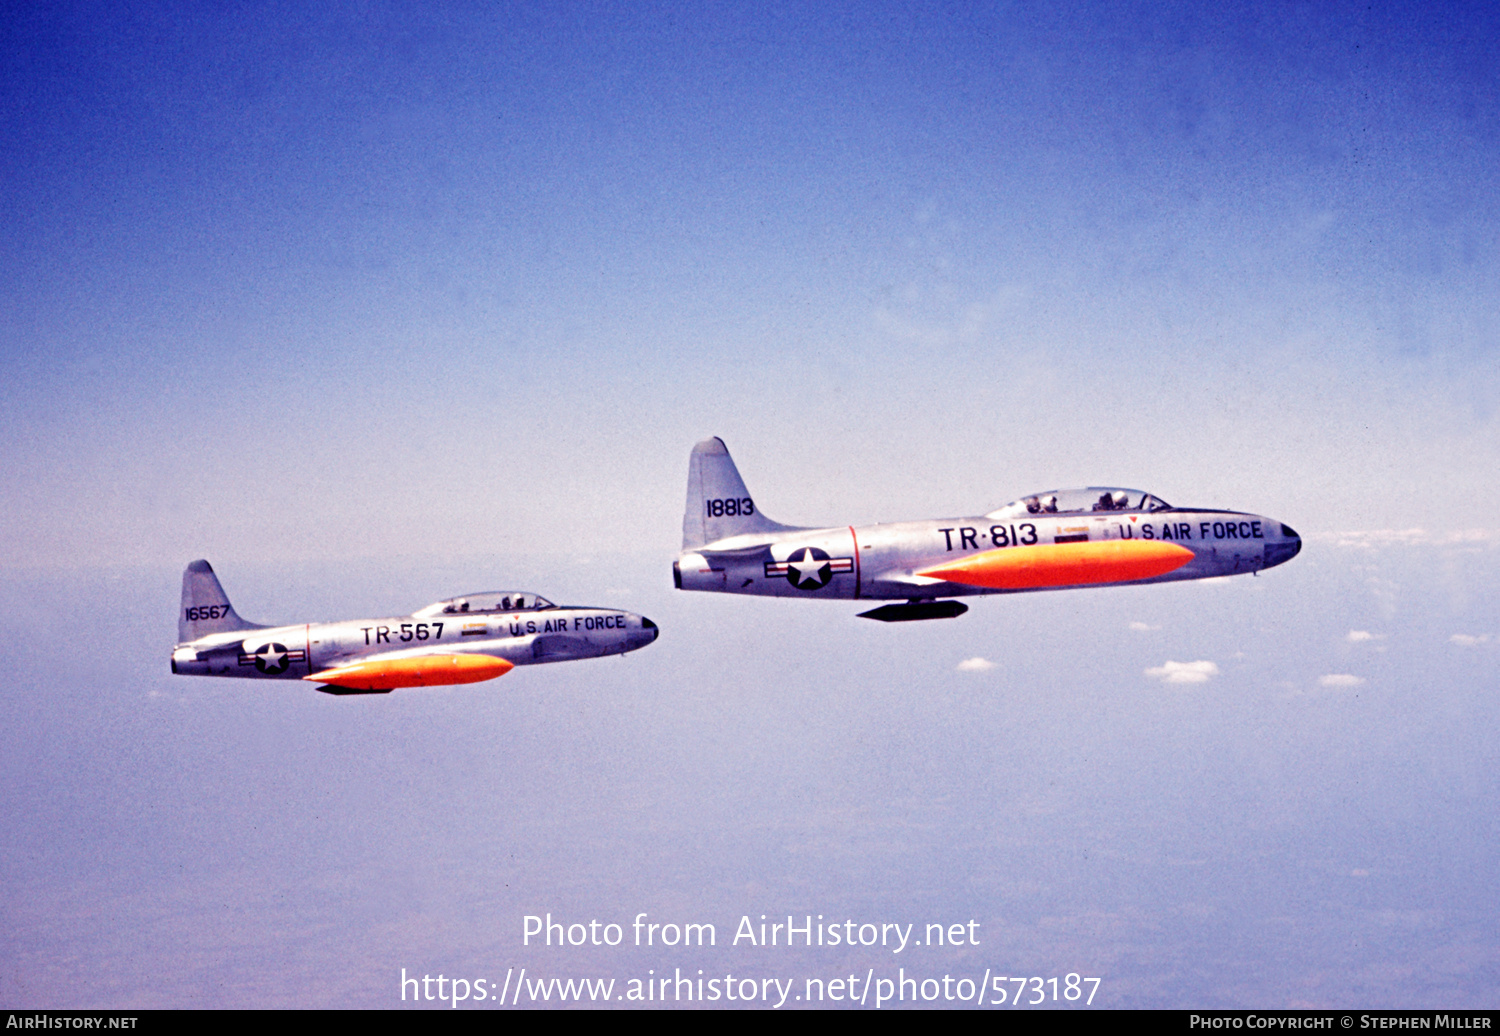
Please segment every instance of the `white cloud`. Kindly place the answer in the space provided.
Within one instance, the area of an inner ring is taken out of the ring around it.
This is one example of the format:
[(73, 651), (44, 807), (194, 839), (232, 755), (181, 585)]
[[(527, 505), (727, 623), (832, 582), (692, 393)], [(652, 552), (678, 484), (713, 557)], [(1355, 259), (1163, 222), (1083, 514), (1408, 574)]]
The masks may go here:
[(1450, 642), (1462, 646), (1471, 647), (1490, 642), (1492, 636), (1488, 634), (1482, 634), (1477, 636), (1464, 634), (1454, 634), (1449, 638)]
[(1212, 661), (1202, 660), (1184, 663), (1169, 660), (1160, 667), (1149, 668), (1144, 671), (1146, 675), (1160, 679), (1167, 684), (1195, 684), (1207, 682), (1210, 678), (1220, 674), (1218, 666)]
[(1159, 625), (1151, 625), (1144, 622), (1136, 621), (1129, 622), (1129, 628), (1134, 631), (1154, 631), (1163, 628)]
[(1349, 688), (1361, 686), (1366, 683), (1366, 679), (1350, 674), (1328, 674), (1319, 678), (1320, 686), (1331, 688)]
[(1368, 642), (1377, 639), (1377, 635), (1364, 630), (1351, 630), (1347, 635), (1347, 641), (1351, 643)]
[(995, 669), (997, 664), (981, 657), (973, 657), (965, 660), (959, 663), (956, 668), (958, 671), (969, 672), (981, 672)]

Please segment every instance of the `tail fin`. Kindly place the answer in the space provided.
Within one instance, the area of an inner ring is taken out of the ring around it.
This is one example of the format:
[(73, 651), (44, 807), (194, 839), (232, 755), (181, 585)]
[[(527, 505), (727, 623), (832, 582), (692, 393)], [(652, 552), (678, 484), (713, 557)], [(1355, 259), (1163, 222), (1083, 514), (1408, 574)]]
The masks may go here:
[(691, 451), (685, 516), (683, 523), (683, 550), (691, 550), (725, 538), (744, 534), (789, 531), (796, 527), (782, 525), (767, 518), (757, 509), (723, 441), (716, 437), (700, 441)]
[(185, 643), (215, 633), (266, 628), (243, 620), (235, 612), (208, 562), (200, 559), (189, 563), (183, 574), (181, 608), (178, 617), (178, 643)]

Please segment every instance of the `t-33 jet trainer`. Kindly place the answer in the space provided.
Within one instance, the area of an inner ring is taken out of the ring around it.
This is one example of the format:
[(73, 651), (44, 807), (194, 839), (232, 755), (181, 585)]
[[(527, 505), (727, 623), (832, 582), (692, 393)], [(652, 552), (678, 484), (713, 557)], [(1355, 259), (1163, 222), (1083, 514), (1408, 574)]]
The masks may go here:
[(966, 604), (944, 598), (1088, 586), (1154, 583), (1257, 572), (1286, 562), (1300, 552), (1301, 539), (1292, 528), (1270, 518), (1241, 512), (1173, 507), (1147, 492), (1102, 486), (1031, 494), (984, 516), (831, 528), (801, 528), (770, 521), (756, 506), (721, 439), (700, 441), (691, 452), (682, 552), (672, 567), (678, 589), (791, 597), (906, 601), (865, 611), (860, 616), (889, 622), (954, 617), (967, 611)]
[(656, 624), (642, 616), (607, 608), (559, 606), (526, 591), (476, 593), (437, 602), (409, 616), (268, 627), (244, 621), (234, 610), (207, 560), (189, 563), (183, 577), (178, 643), (171, 657), (173, 674), (304, 680), (319, 684), (318, 690), (333, 694), (387, 693), (396, 688), (475, 683), (503, 675), (515, 666), (623, 654), (650, 644), (659, 636)]

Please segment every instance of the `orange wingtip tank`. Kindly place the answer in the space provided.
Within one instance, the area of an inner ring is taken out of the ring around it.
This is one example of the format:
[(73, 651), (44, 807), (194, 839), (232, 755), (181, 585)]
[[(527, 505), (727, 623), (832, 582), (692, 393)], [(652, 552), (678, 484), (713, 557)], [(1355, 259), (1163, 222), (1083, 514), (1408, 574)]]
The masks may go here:
[(988, 551), (923, 570), (917, 574), (969, 586), (997, 589), (1033, 589), (1133, 581), (1160, 576), (1176, 570), (1193, 559), (1193, 551), (1176, 544), (1161, 541), (1115, 540), (1095, 542), (1025, 546)]
[(398, 688), (446, 685), (481, 682), (501, 676), (515, 667), (510, 661), (485, 655), (459, 654), (425, 656), (357, 662), (306, 676), (301, 679), (363, 691), (384, 691)]

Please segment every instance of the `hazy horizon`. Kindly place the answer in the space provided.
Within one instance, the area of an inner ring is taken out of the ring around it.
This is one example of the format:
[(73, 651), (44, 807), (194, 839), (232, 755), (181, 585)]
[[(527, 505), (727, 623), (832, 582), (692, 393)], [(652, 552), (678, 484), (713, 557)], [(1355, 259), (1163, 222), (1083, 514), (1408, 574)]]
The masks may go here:
[[(135, 7), (104, 2), (18, 9), (0, 27), (0, 641), (10, 673), (0, 704), (10, 747), (0, 762), (0, 1003), (7, 1007), (402, 1007), (401, 971), (479, 979), (721, 974), (763, 978), (1099, 976), (1095, 1007), (1493, 1007), (1500, 985), (1497, 698), (1500, 425), (1497, 17), (1492, 7), (1025, 4), (748, 10), (557, 5)], [(710, 434), (724, 438), (763, 514), (810, 527), (979, 514), (1051, 486), (1131, 485), (1178, 505), (1253, 511), (1290, 524), (1305, 538), (1301, 556), (1257, 578), (979, 598), (961, 619), (888, 626), (855, 618), (859, 604), (745, 599), (672, 590), (689, 449)], [(263, 623), (404, 614), (458, 592), (513, 588), (649, 615), (661, 639), (629, 657), (521, 668), (492, 683), (337, 700), (303, 685), (173, 677), (168, 670), (182, 566), (208, 558), (242, 616)], [(767, 914), (912, 925), (977, 923), (979, 945), (885, 949), (724, 945), (742, 918)], [(523, 946), (524, 917), (715, 924), (713, 949)]]

